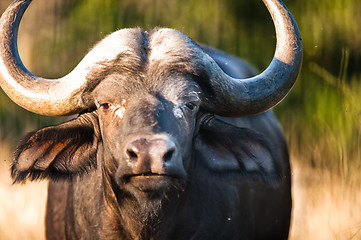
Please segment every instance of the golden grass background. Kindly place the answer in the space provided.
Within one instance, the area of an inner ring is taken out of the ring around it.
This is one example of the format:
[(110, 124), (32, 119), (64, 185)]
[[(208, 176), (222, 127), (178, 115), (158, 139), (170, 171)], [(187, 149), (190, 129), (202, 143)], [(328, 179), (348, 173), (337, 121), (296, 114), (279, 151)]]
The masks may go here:
[(44, 220), (47, 191), (47, 184), (45, 181), (28, 183), (24, 185), (17, 184), (13, 185), (10, 176), (10, 149), (4, 144), (0, 144), (0, 240), (7, 240), (14, 239), (23, 240), (36, 240), (45, 239)]

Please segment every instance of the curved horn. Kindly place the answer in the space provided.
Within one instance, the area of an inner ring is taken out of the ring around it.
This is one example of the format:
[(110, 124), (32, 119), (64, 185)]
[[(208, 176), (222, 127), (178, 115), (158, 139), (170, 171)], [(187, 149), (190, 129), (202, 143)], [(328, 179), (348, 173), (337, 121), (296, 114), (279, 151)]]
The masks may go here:
[(229, 76), (223, 72), (213, 60), (207, 54), (203, 53), (203, 63), (210, 73), (210, 85), (215, 94), (204, 101), (202, 106), (213, 113), (225, 116), (234, 117), (238, 117), (256, 114), (266, 111), (280, 102), (289, 92), (298, 76), (301, 67), (302, 59), (302, 42), (299, 30), (293, 17), (289, 11), (280, 0), (263, 0), (271, 15), (275, 25), (277, 41), (276, 49), (273, 60), (267, 69), (260, 74), (254, 77), (246, 79), (236, 79)]
[(81, 62), (72, 72), (60, 79), (46, 79), (35, 76), (25, 68), (19, 56), (17, 44), (17, 39), (19, 24), (24, 13), (32, 0), (15, 0), (3, 14), (0, 20), (0, 84), (6, 94), (16, 103), (22, 107), (32, 112), (45, 115), (54, 116), (67, 115), (80, 112), (85, 107), (79, 102), (81, 89), (85, 83), (86, 67), (88, 64), (86, 60)]

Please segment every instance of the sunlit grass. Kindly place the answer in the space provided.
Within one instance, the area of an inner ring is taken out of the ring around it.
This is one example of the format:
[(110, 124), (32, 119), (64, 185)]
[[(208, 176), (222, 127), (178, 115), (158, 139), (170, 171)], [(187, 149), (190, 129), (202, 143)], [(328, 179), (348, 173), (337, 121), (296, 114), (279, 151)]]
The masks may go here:
[(314, 169), (301, 163), (305, 159), (298, 159), (294, 157), (293, 166), (293, 215), (290, 239), (295, 240), (311, 239), (314, 240), (323, 240), (327, 239), (334, 240), (354, 240), (361, 239), (361, 208), (360, 204), (361, 194), (361, 181), (346, 181), (341, 177), (333, 175), (331, 171), (319, 169)]
[(46, 182), (32, 183), (28, 183), (25, 185), (13, 185), (10, 176), (10, 151), (7, 143), (0, 140), (0, 239), (5, 240), (40, 240), (45, 238), (45, 231), (44, 220), (46, 200), (47, 193), (46, 195), (47, 186)]

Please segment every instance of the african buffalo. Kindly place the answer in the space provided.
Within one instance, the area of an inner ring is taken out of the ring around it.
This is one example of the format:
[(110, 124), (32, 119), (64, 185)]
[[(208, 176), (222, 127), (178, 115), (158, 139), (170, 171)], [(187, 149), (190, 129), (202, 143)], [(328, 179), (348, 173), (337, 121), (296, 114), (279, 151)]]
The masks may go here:
[(264, 72), (255, 76), (252, 70), (242, 61), (216, 50), (200, 46), (183, 34), (173, 29), (157, 28), (145, 33), (140, 29), (125, 29), (114, 32), (98, 43), (84, 58), (74, 70), (62, 78), (52, 80), (34, 76), (23, 65), (18, 55), (17, 44), (18, 27), (23, 14), (31, 0), (15, 0), (2, 16), (0, 24), (0, 76), (2, 88), (15, 103), (35, 113), (56, 116), (79, 113), (78, 117), (62, 124), (43, 128), (27, 135), (18, 146), (11, 171), (14, 182), (49, 178), (46, 224), (46, 234), (48, 239), (287, 239), (289, 230), (291, 210), (291, 184), (288, 151), (278, 123), (270, 109), (283, 99), (291, 89), (298, 75), (302, 59), (302, 46), (300, 34), (294, 19), (280, 0), (263, 0), (275, 23), (277, 43), (274, 59)]

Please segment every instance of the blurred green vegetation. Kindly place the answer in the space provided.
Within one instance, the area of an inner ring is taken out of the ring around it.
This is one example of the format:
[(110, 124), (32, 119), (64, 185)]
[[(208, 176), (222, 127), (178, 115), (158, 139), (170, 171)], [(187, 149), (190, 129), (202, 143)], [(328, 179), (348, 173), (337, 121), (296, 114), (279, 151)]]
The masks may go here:
[[(361, 70), (361, 36), (360, 32), (361, 14), (361, 2), (357, 0), (284, 0), (286, 4), (293, 14), (300, 28), (304, 45), (304, 60), (302, 72), (294, 88), (289, 95), (275, 110), (283, 126), (293, 155), (302, 162), (317, 168), (328, 168), (347, 178), (359, 177), (361, 166)], [(82, 58), (90, 47), (106, 35), (118, 29), (139, 26), (146, 30), (158, 26), (174, 28), (183, 32), (195, 40), (223, 50), (244, 59), (260, 71), (266, 67), (272, 58), (275, 47), (275, 37), (273, 23), (262, 1), (230, 0), (88, 0), (65, 0), (57, 2), (51, 11), (45, 11), (41, 14), (36, 14), (34, 22), (37, 34), (32, 34), (29, 41), (24, 41), (23, 46), (31, 46), (31, 59), (24, 63), (36, 74), (46, 77), (59, 77), (70, 71)], [(0, 136), (15, 139), (24, 131), (59, 121), (53, 118), (40, 117), (20, 110), (5, 97), (0, 95)], [(48, 15), (55, 16), (52, 25), (44, 25), (43, 20)], [(52, 1), (38, 0), (33, 2), (34, 8)], [(30, 8), (26, 15), (32, 15), (37, 11)], [(22, 45), (20, 41), (20, 54)]]

